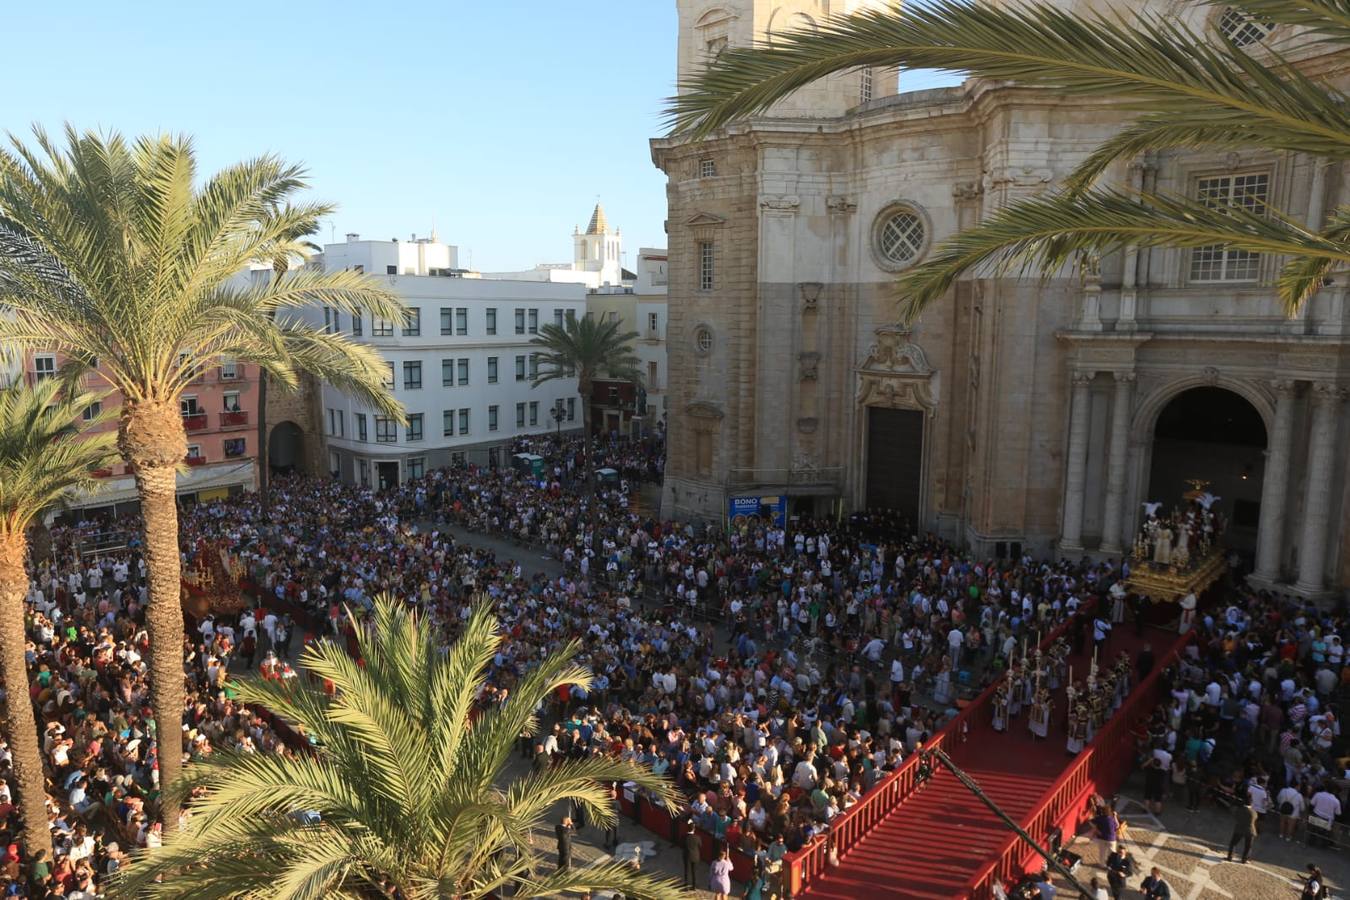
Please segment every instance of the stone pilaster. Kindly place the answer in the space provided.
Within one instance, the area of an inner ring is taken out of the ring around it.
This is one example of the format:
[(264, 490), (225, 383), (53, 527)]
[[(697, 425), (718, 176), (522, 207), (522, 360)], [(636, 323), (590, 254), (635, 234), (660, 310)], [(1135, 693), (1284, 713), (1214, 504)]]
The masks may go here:
[(1263, 479), (1258, 540), (1254, 578), (1263, 582), (1273, 583), (1279, 578), (1284, 536), (1295, 398), (1295, 382), (1287, 379), (1277, 379), (1270, 384), (1276, 396), (1275, 417), (1266, 452)]
[(1090, 423), (1090, 386), (1095, 372), (1075, 370), (1072, 381), (1073, 385), (1070, 416), (1070, 428), (1063, 515), (1060, 545), (1061, 550), (1082, 550), (1082, 528), (1086, 475), (1086, 456)]
[(1128, 442), (1135, 374), (1131, 372), (1118, 372), (1114, 374), (1115, 388), (1112, 406), (1111, 436), (1108, 457), (1108, 473), (1101, 550), (1107, 553), (1117, 554), (1122, 552), (1123, 509), (1126, 486)]
[(1345, 395), (1344, 390), (1332, 383), (1320, 382), (1313, 385), (1313, 409), (1303, 526), (1300, 543), (1298, 587), (1309, 594), (1323, 591), (1331, 495), (1331, 479), (1334, 464), (1338, 409)]

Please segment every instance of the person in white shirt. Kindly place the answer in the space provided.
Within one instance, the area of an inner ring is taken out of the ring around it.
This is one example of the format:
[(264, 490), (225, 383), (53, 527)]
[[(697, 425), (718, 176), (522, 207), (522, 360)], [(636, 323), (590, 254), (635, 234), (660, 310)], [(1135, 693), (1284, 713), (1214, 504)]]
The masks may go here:
[[(1337, 796), (1328, 790), (1325, 784), (1318, 792), (1313, 795), (1309, 803), (1310, 811), (1310, 818), (1314, 816), (1329, 823), (1334, 827), (1334, 821), (1341, 814), (1342, 808), (1340, 801)], [(1321, 843), (1331, 844), (1329, 837), (1330, 827), (1315, 827), (1310, 820), (1308, 842), (1310, 846), (1316, 846)]]
[(1286, 785), (1276, 796), (1276, 808), (1281, 815), (1279, 828), (1280, 836), (1286, 841), (1291, 841), (1301, 820), (1306, 805), (1304, 796), (1292, 785)]

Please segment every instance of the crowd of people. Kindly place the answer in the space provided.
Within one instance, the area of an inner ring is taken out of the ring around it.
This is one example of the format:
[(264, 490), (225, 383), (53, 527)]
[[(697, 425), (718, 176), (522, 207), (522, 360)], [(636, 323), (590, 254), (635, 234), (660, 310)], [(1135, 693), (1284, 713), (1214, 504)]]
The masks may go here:
[[(1066, 618), (1090, 598), (1106, 598), (1123, 573), (1111, 563), (976, 560), (936, 537), (907, 533), (886, 513), (858, 514), (838, 521), (746, 522), (728, 532), (660, 521), (633, 508), (632, 494), (660, 475), (660, 443), (601, 442), (594, 463), (617, 470), (618, 479), (586, 488), (576, 442), (552, 439), (525, 447), (544, 457), (544, 469), (451, 467), (384, 492), (299, 476), (274, 481), (266, 508), (253, 492), (182, 509), (182, 544), (189, 569), (221, 551), (257, 604), (192, 622), (184, 647), (190, 690), (180, 749), (189, 758), (223, 746), (252, 753), (294, 752), (294, 738), (231, 698), (228, 676), (246, 670), (293, 678), (292, 652), (316, 637), (350, 638), (375, 595), (388, 592), (421, 608), (452, 642), (473, 603), (490, 598), (507, 636), (480, 704), (497, 703), (528, 668), (565, 640), (576, 638), (596, 679), (591, 691), (560, 691), (542, 735), (521, 735), (521, 754), (537, 767), (590, 754), (617, 753), (669, 774), (689, 801), (683, 816), (773, 872), (786, 854), (810, 842), (956, 713), (956, 697), (990, 683), (1016, 658), (1019, 641)], [(56, 860), (29, 859), (10, 842), (4, 866), (28, 869), (27, 896), (90, 897), (133, 847), (155, 845), (158, 735), (146, 691), (145, 575), (130, 521), (126, 547), (82, 555), (90, 526), (56, 529), (52, 557), (34, 560), (28, 619), (30, 672), (51, 782)], [(1198, 623), (1205, 640), (1177, 674), (1175, 704), (1159, 712), (1149, 748), (1175, 786), (1211, 775), (1232, 794), (1265, 783), (1269, 795), (1291, 785), (1303, 801), (1290, 816), (1304, 815), (1336, 773), (1327, 755), (1340, 743), (1339, 725), (1325, 710), (1341, 680), (1345, 623), (1282, 599), (1241, 591), (1229, 608)], [(558, 559), (562, 574), (526, 573), (520, 563), (451, 536), (462, 528), (533, 544)], [(17, 818), (7, 795), (0, 795), (1, 826), (16, 835)]]

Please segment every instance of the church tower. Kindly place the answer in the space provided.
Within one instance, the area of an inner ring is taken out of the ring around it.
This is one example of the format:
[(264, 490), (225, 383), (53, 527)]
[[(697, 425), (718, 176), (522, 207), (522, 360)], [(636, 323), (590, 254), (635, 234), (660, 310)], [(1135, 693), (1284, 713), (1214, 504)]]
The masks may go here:
[[(678, 77), (680, 85), (697, 74), (726, 47), (748, 47), (772, 42), (777, 35), (806, 28), (817, 28), (827, 18), (891, 5), (895, 0), (677, 0), (679, 14)], [(863, 70), (830, 76), (802, 89), (773, 107), (770, 116), (786, 118), (813, 118), (838, 116), (861, 103), (897, 93), (897, 72), (890, 69), (882, 71)]]
[(574, 231), (574, 270), (600, 273), (599, 285), (619, 285), (622, 281), (622, 242), (619, 230), (610, 230), (602, 205), (597, 203), (584, 234), (579, 228)]

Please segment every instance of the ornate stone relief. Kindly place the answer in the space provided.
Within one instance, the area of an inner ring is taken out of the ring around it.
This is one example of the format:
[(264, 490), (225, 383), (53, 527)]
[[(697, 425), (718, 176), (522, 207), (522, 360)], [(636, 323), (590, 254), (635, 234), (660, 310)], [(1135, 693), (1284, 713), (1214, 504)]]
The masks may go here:
[(956, 202), (972, 202), (977, 200), (983, 195), (983, 188), (980, 182), (975, 181), (957, 183), (952, 188), (953, 198)]
[(791, 195), (785, 196), (770, 196), (761, 198), (760, 205), (762, 209), (769, 210), (791, 211), (799, 208), (800, 204), (799, 196)]
[(876, 328), (877, 342), (871, 346), (867, 359), (859, 369), (859, 390), (857, 401), (860, 405), (922, 410), (931, 414), (936, 411), (931, 382), (935, 371), (929, 364), (921, 347), (911, 341), (912, 331), (896, 324)]
[(1212, 366), (1207, 366), (1202, 369), (1202, 376), (1206, 384), (1213, 386), (1218, 384), (1220, 373), (1218, 369)]
[(799, 380), (803, 382), (818, 380), (818, 370), (821, 354), (814, 352), (803, 352), (798, 355), (799, 367)]
[(802, 300), (803, 308), (803, 312), (813, 312), (817, 310), (817, 305), (823, 289), (823, 284), (819, 282), (803, 282), (798, 284), (798, 289)]
[(830, 213), (842, 215), (850, 214), (856, 211), (857, 207), (857, 203), (849, 197), (838, 195), (832, 195), (827, 198), (827, 208)]
[(687, 414), (693, 417), (708, 420), (721, 420), (724, 416), (724, 412), (720, 406), (708, 401), (693, 401), (686, 406), (685, 410)]
[(818, 429), (819, 422), (817, 418), (813, 417), (803, 417), (797, 419), (796, 426), (799, 432), (805, 434), (814, 434)]

